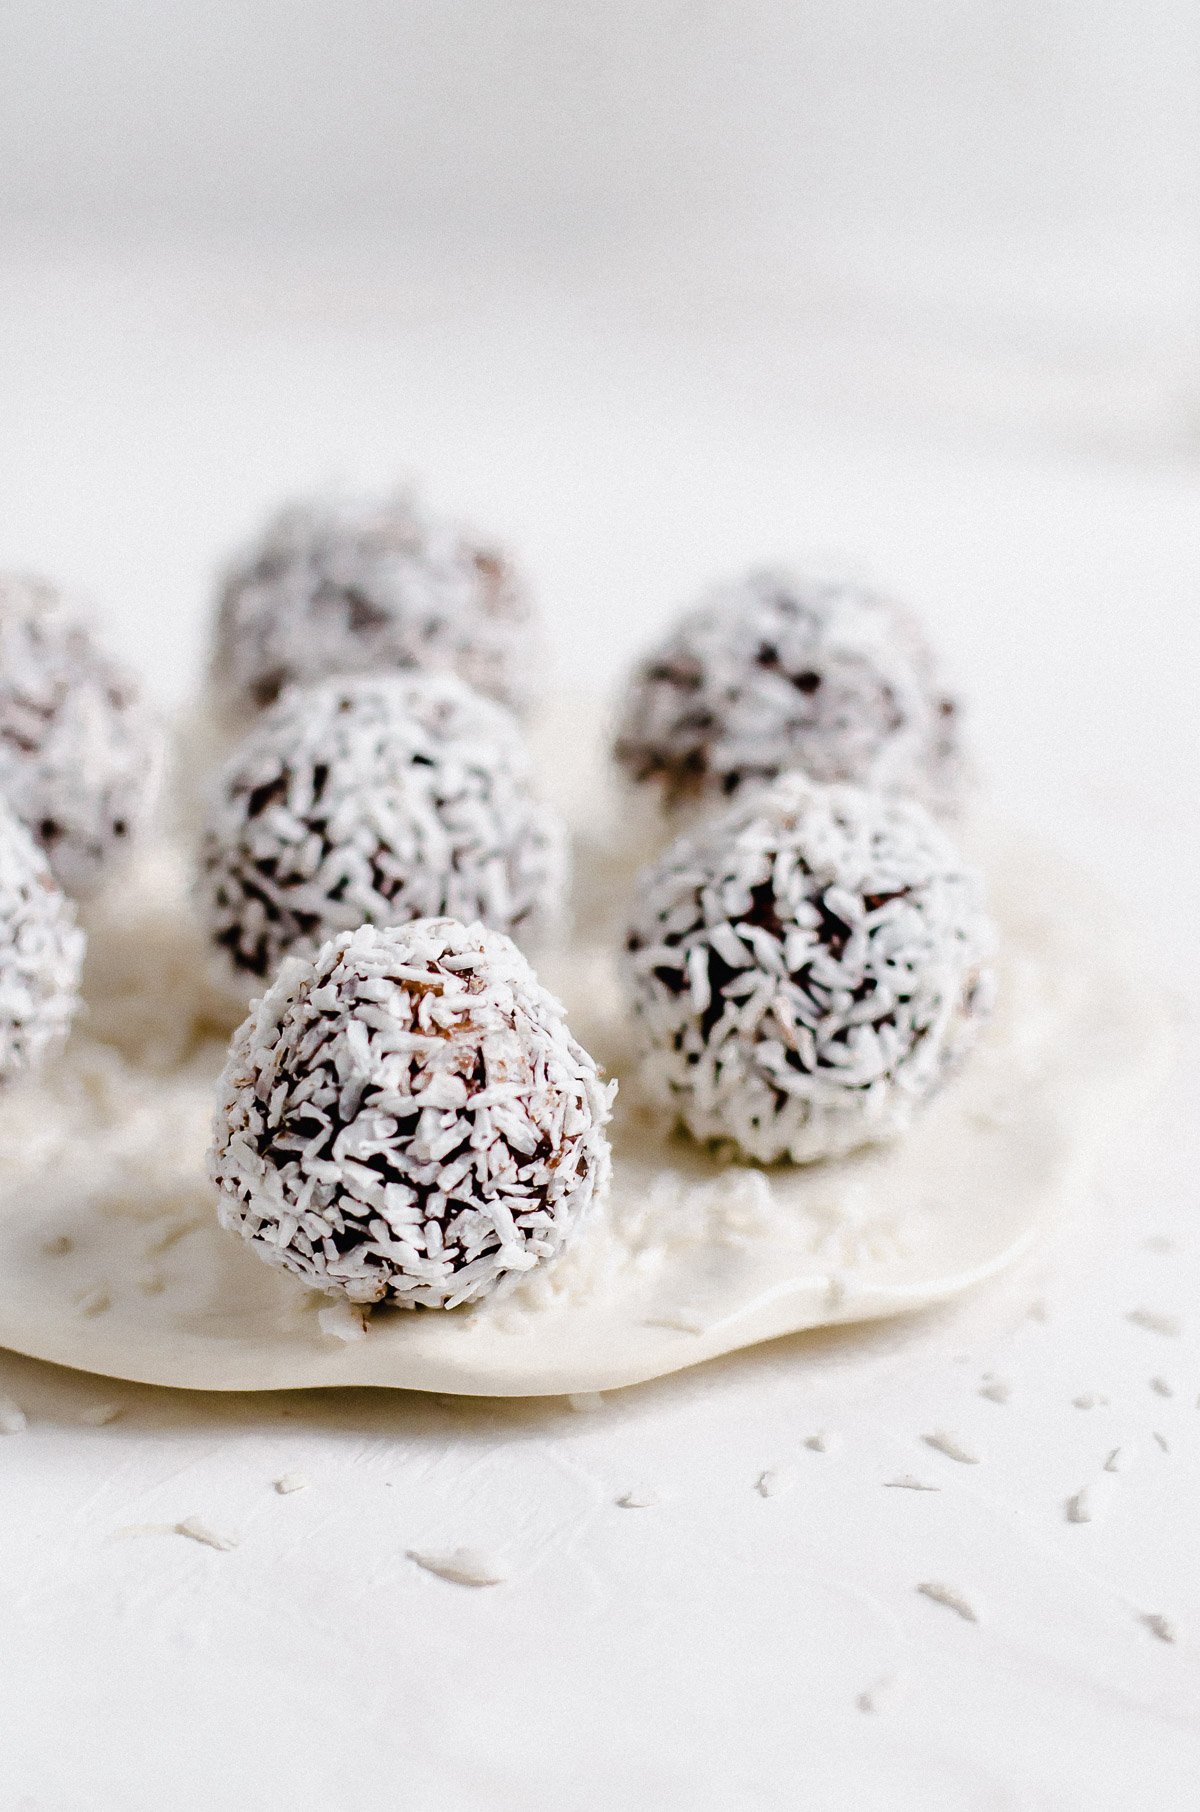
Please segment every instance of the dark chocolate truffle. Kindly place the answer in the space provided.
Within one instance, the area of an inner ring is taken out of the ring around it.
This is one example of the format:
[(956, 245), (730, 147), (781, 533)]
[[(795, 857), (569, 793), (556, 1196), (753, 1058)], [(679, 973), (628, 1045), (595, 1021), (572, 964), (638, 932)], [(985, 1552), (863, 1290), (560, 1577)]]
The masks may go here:
[(901, 606), (860, 586), (795, 579), (784, 573), (764, 572), (716, 590), (684, 618), (636, 671), (622, 715), (614, 752), (630, 778), (653, 788), (668, 811), (728, 799), (746, 787), (797, 769), (822, 782), (848, 782), (917, 796), (939, 813), (954, 809), (963, 782), (957, 707), (936, 681), (933, 659), (915, 622)]
[(334, 680), (323, 685), (293, 688), (255, 723), (217, 782), (201, 848), (199, 900), (225, 980), (244, 993), (260, 990), (287, 954), (311, 956), (330, 936), (366, 924), (395, 924), (423, 916), (478, 920), (529, 941), (555, 921), (565, 889), (566, 839), (559, 818), (531, 794), (528, 757), (515, 719), (451, 674), (421, 672)]
[(417, 667), (456, 672), (478, 690), (520, 710), (536, 693), (541, 648), (536, 617), (527, 589), (504, 554), (454, 526), (425, 516), (409, 495), (390, 498), (299, 502), (283, 510), (226, 575), (219, 600), (212, 674), (216, 694), (235, 714), (269, 705), (287, 685), (347, 674)]
[(144, 703), (133, 675), (100, 652), (83, 617), (51, 584), (18, 576), (0, 576), (0, 792), (44, 849), (56, 878), (71, 896), (81, 897), (94, 890), (130, 849), (151, 814), (161, 778), (162, 740), (159, 725)]
[(974, 1042), (993, 995), (992, 932), (976, 878), (923, 807), (914, 802), (843, 786), (822, 786), (794, 773), (756, 791), (676, 844), (641, 877), (627, 942), (626, 973), (639, 1036), (647, 1091), (701, 1141), (728, 1141), (759, 1162), (819, 1160), (895, 1136)]
[(525, 959), (505, 935), (446, 919), (428, 919), (385, 930), (366, 928), (331, 941), (312, 962), (289, 961), (235, 1037), (221, 1084), (210, 1161), (223, 1225), (241, 1234), (260, 1256), (319, 1290), (360, 1302), (449, 1308), (494, 1293), (556, 1255), (579, 1228), (610, 1175), (607, 1133), (613, 1087), (601, 1083), (594, 1063), (570, 1035), (560, 1005), (541, 988)]

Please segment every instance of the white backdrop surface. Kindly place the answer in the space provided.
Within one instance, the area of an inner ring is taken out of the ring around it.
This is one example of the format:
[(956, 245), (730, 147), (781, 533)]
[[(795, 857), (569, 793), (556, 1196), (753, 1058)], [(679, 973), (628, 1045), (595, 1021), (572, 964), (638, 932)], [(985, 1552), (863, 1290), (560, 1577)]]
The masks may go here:
[[(560, 682), (610, 690), (637, 648), (699, 584), (762, 558), (817, 560), (888, 583), (920, 606), (969, 700), (980, 760), (999, 805), (1088, 864), (1139, 926), (1148, 972), (1177, 1002), (1183, 1054), (1166, 1099), (1119, 1143), (1086, 1211), (1020, 1274), (953, 1311), (880, 1331), (795, 1340), (596, 1403), (500, 1406), (368, 1393), (211, 1399), (112, 1385), (0, 1354), (0, 1770), (0, 1807), (42, 1812), (441, 1806), (452, 1812), (807, 1806), (885, 1812), (1191, 1812), (1200, 1775), (1200, 1586), (1193, 1549), (1200, 1466), (1198, 850), (1200, 571), (1195, 449), (1196, 10), (1179, 0), (1054, 6), (704, 4), (198, 4), (180, 9), (10, 0), (0, 11), (0, 565), (37, 566), (91, 592), (112, 637), (170, 706), (197, 683), (215, 562), (290, 490), (421, 477), (431, 501), (495, 528), (521, 553), (550, 617)], [(477, 1547), (506, 1580), (474, 1591), (420, 1571), (407, 1554)], [(237, 1545), (218, 1550), (160, 1530), (192, 1516)], [(955, 1461), (923, 1438), (942, 1431), (977, 1463)], [(949, 1586), (977, 1621), (917, 1591)], [(1088, 1487), (1093, 1520), (1069, 1521), (1067, 1503)]]
[[(957, 1311), (881, 1332), (794, 1341), (589, 1406), (494, 1406), (364, 1394), (217, 1400), (115, 1386), (3, 1356), (0, 1383), (28, 1425), (0, 1438), (1, 1804), (50, 1812), (171, 1806), (540, 1808), (786, 1806), (977, 1809), (1191, 1807), (1200, 1760), (1200, 1594), (1192, 1549), (1200, 1462), (1200, 1237), (1196, 1234), (1197, 1096), (1192, 1067), (1181, 1066), (1169, 1100), (1115, 1154), (1088, 1212), (1036, 1266)], [(969, 698), (982, 761), (1004, 806), (1081, 856), (1138, 917), (1150, 972), (1177, 997), (1190, 1064), (1195, 1062), (1197, 543), (1194, 481), (1188, 470), (901, 431), (798, 406), (764, 321), (760, 357), (722, 337), (661, 335), (547, 287), (469, 293), (376, 259), (348, 267), (143, 253), (84, 260), (30, 254), (6, 263), (0, 300), (0, 560), (39, 565), (93, 590), (113, 637), (171, 701), (196, 681), (213, 560), (280, 493), (329, 478), (374, 484), (414, 468), (436, 499), (498, 527), (522, 550), (550, 616), (565, 682), (612, 685), (635, 648), (701, 580), (761, 556), (819, 556), (885, 579), (922, 603)], [(507, 1582), (475, 1592), (421, 1572), (406, 1554), (464, 1544), (491, 1555)], [(222, 1552), (152, 1529), (193, 1516), (239, 1545)], [(948, 1584), (977, 1612), (973, 1623), (916, 1591)], [(957, 1464), (922, 1439), (948, 1431), (979, 1463)], [(1096, 1520), (1070, 1523), (1065, 1504), (1087, 1484)], [(272, 1481), (295, 1471), (309, 1487), (280, 1497)], [(614, 1501), (633, 1489), (658, 1500), (636, 1511)]]

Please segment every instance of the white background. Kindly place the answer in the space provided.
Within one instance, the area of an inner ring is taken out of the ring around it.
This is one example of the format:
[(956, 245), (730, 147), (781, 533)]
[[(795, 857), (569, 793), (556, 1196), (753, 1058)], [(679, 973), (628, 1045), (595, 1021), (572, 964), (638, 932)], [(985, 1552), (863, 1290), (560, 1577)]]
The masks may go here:
[[(756, 558), (817, 558), (883, 580), (919, 603), (970, 701), (978, 751), (1000, 803), (1076, 852), (1137, 916), (1149, 973), (1174, 993), (1195, 1062), (1198, 743), (1196, 11), (1185, 4), (642, 5), (12, 5), (0, 7), (0, 564), (41, 567), (91, 591), (114, 639), (171, 702), (196, 683), (215, 561), (290, 489), (420, 475), (432, 500), (500, 530), (522, 554), (553, 625), (562, 680), (604, 687), (698, 584)], [(1200, 1387), (1197, 1090), (1184, 1064), (1165, 1104), (1123, 1143), (1087, 1212), (1037, 1267), (956, 1314), (876, 1335), (792, 1342), (582, 1411), (376, 1398), (181, 1400), (0, 1359), (0, 1384), (29, 1414), (25, 1432), (0, 1438), (0, 1806), (39, 1808), (729, 1806), (1079, 1809), (1196, 1803), (1200, 1602), (1194, 1559)], [(417, 1573), (404, 1551), (464, 1542), (502, 1555), (509, 1583), (474, 1594)], [(1116, 1446), (1135, 1450), (1100, 1521), (1070, 1526), (1063, 1506)], [(194, 1515), (240, 1538), (228, 1554), (120, 1529)], [(915, 1594), (932, 1577), (978, 1604), (977, 1626)], [(940, 1426), (980, 1452), (968, 1469), (921, 1445)], [(1179, 1338), (1128, 1322), (1139, 1306), (1182, 1318)], [(791, 1468), (792, 1489), (765, 1500), (753, 1488), (765, 1467)], [(80, 1412), (109, 1401), (125, 1409), (111, 1427), (81, 1427)], [(985, 1371), (1012, 1383), (1005, 1406), (977, 1395)], [(613, 1498), (650, 1485), (660, 1505), (627, 1512)], [(311, 1489), (280, 1499), (270, 1481), (294, 1469)], [(1180, 1639), (1165, 1645), (1138, 1618), (1168, 1615)], [(940, 1486), (938, 1494), (885, 1489), (901, 1472)], [(881, 1677), (897, 1681), (870, 1714), (856, 1700)]]

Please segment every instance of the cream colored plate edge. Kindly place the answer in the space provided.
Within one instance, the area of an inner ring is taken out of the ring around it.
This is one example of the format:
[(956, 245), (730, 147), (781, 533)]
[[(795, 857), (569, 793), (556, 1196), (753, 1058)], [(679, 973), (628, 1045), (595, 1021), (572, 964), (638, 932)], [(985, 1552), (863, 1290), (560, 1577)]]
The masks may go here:
[(785, 1333), (919, 1310), (978, 1284), (1024, 1253), (1049, 1217), (1085, 1185), (1112, 1133), (1143, 1101), (1169, 1049), (1168, 1018), (1086, 884), (1037, 846), (999, 831), (976, 835), (1004, 940), (1001, 1007), (977, 1056), (896, 1146), (825, 1166), (770, 1173), (720, 1165), (682, 1140), (668, 1140), (637, 1106), (611, 959), (615, 909), (630, 879), (598, 800), (595, 766), (558, 738), (557, 785), (582, 832), (578, 894), (590, 903), (571, 941), (540, 964), (582, 1039), (623, 1081), (611, 1202), (568, 1255), (501, 1302), (452, 1313), (375, 1312), (365, 1326), (267, 1267), (216, 1224), (202, 1163), (213, 1080), (222, 1058), (221, 1003), (206, 992), (200, 945), (187, 917), (184, 862), (165, 844), (92, 914), (88, 1022), (50, 1073), (6, 1098), (0, 1136), (0, 1344), (37, 1358), (129, 1380), (194, 1389), (250, 1390), (366, 1385), (491, 1395), (541, 1395), (604, 1390), (643, 1381)]

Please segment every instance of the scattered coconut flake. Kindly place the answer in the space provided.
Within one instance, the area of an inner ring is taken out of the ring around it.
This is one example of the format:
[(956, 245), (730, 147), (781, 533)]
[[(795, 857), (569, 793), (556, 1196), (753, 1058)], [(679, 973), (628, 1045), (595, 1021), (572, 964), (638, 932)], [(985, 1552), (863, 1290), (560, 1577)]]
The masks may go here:
[(468, 1548), (458, 1548), (446, 1553), (436, 1553), (408, 1550), (406, 1556), (424, 1570), (450, 1583), (476, 1588), (496, 1585), (504, 1582), (507, 1576), (494, 1561), (476, 1550)]
[(861, 1692), (856, 1699), (857, 1709), (868, 1714), (879, 1714), (890, 1710), (896, 1703), (906, 1687), (906, 1680), (902, 1674), (885, 1674)]
[(1089, 1392), (1078, 1396), (1073, 1399), (1073, 1406), (1082, 1410), (1089, 1410), (1099, 1407), (1108, 1406), (1110, 1399), (1101, 1393)]
[(282, 1475), (274, 1481), (274, 1489), (278, 1495), (288, 1495), (308, 1488), (309, 1480), (303, 1475), (296, 1472), (290, 1472)]
[(939, 1492), (941, 1488), (920, 1480), (914, 1476), (905, 1474), (883, 1482), (884, 1488), (909, 1490), (921, 1492)]
[(135, 1278), (135, 1286), (140, 1293), (146, 1296), (154, 1296), (162, 1294), (165, 1290), (167, 1281), (165, 1273), (160, 1268), (154, 1267), (138, 1273)]
[(805, 1439), (803, 1444), (808, 1449), (819, 1454), (829, 1454), (837, 1450), (838, 1442), (837, 1437), (825, 1431), (818, 1431)]
[(126, 1406), (118, 1403), (103, 1402), (85, 1407), (77, 1414), (77, 1421), (84, 1426), (99, 1427), (108, 1426), (124, 1415)]
[(75, 1249), (75, 1241), (71, 1236), (64, 1233), (49, 1239), (43, 1243), (42, 1252), (49, 1257), (62, 1257), (71, 1254)]
[(643, 1509), (657, 1506), (659, 1500), (656, 1494), (651, 1490), (642, 1488), (635, 1488), (624, 1493), (615, 1500), (618, 1507), (629, 1509)]
[(755, 1487), (760, 1496), (767, 1498), (785, 1493), (795, 1482), (795, 1473), (789, 1468), (764, 1470), (759, 1476)]
[(237, 1538), (214, 1531), (200, 1519), (195, 1517), (189, 1517), (172, 1525), (173, 1533), (221, 1552), (232, 1550), (238, 1546)]
[(338, 1299), (320, 1308), (317, 1313), (317, 1321), (322, 1333), (331, 1338), (350, 1343), (363, 1339), (366, 1334), (366, 1321), (362, 1307), (348, 1299)]
[(1079, 1491), (1066, 1501), (1065, 1510), (1067, 1521), (1073, 1524), (1084, 1524), (1094, 1522), (1107, 1507), (1112, 1489), (1110, 1478), (1106, 1476), (1081, 1487)]
[(1034, 1299), (1026, 1311), (1027, 1319), (1040, 1323), (1048, 1322), (1050, 1313), (1048, 1304), (1044, 1298)]
[(0, 1435), (10, 1435), (22, 1432), (27, 1428), (28, 1422), (24, 1411), (10, 1396), (0, 1394)]
[(1154, 1376), (1149, 1381), (1149, 1388), (1161, 1397), (1170, 1398), (1175, 1395), (1174, 1387), (1167, 1380), (1160, 1376)]
[(924, 1582), (917, 1585), (916, 1591), (933, 1602), (953, 1611), (964, 1620), (973, 1623), (979, 1623), (979, 1617), (975, 1608), (960, 1591), (943, 1583), (935, 1582)]
[(571, 1410), (581, 1414), (593, 1413), (601, 1409), (604, 1404), (604, 1397), (600, 1392), (591, 1391), (585, 1392), (568, 1393), (566, 1399)]
[(1112, 1474), (1116, 1474), (1125, 1471), (1133, 1457), (1133, 1449), (1117, 1447), (1110, 1452), (1104, 1463), (1104, 1472)]
[(966, 1465), (976, 1465), (980, 1463), (980, 1456), (967, 1447), (953, 1435), (945, 1431), (936, 1431), (922, 1436), (922, 1440), (930, 1447), (958, 1463)]
[(1004, 1380), (994, 1379), (983, 1384), (980, 1388), (978, 1394), (985, 1399), (1000, 1405), (1006, 1405), (1011, 1399), (1011, 1385)]
[(76, 1305), (80, 1314), (86, 1318), (92, 1318), (107, 1312), (111, 1307), (111, 1293), (107, 1287), (100, 1286), (85, 1293), (76, 1299)]
[(1159, 1254), (1170, 1254), (1176, 1250), (1176, 1241), (1167, 1235), (1153, 1235), (1146, 1238), (1143, 1242), (1144, 1249)]
[(1170, 1454), (1171, 1450), (1170, 1444), (1166, 1438), (1161, 1432), (1153, 1431), (1153, 1438), (1160, 1448), (1166, 1454)]
[(1161, 1642), (1174, 1645), (1178, 1640), (1177, 1629), (1173, 1622), (1161, 1613), (1143, 1613), (1140, 1620)]
[(1128, 1313), (1126, 1319), (1133, 1324), (1147, 1330), (1169, 1337), (1178, 1337), (1182, 1332), (1182, 1320), (1177, 1316), (1144, 1307), (1140, 1307)]
[(642, 1325), (649, 1327), (663, 1328), (684, 1333), (696, 1335), (703, 1334), (709, 1325), (708, 1319), (698, 1311), (692, 1312), (685, 1309), (669, 1311), (657, 1316), (646, 1319)]

